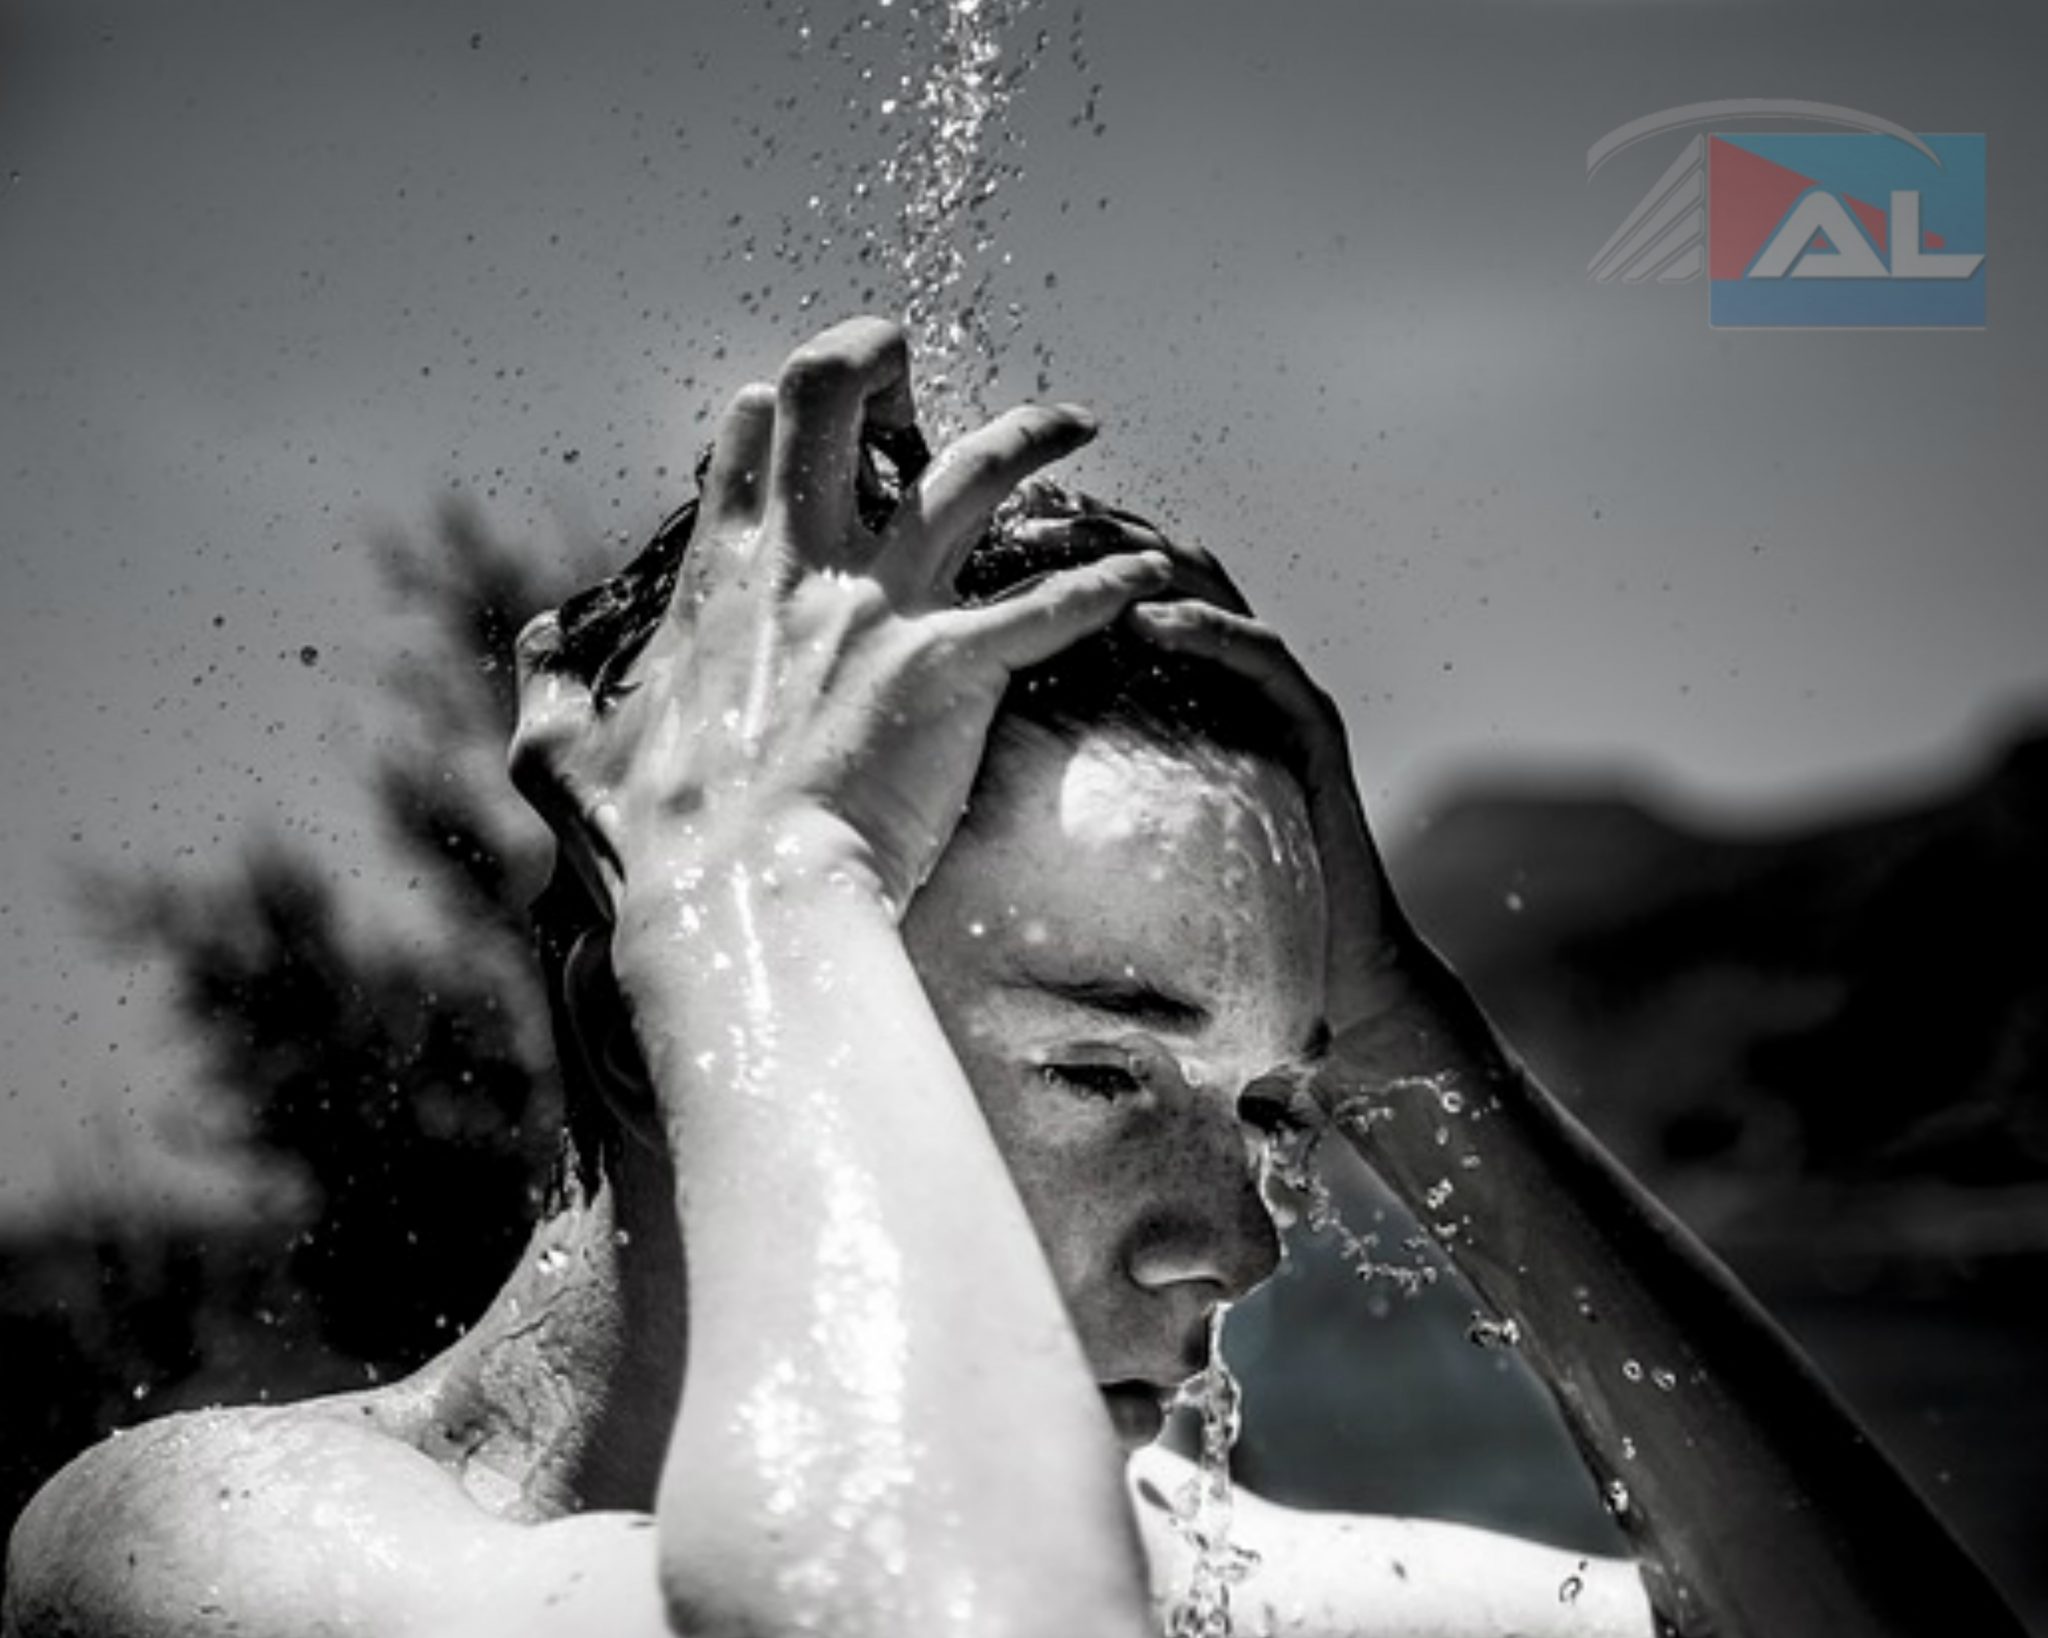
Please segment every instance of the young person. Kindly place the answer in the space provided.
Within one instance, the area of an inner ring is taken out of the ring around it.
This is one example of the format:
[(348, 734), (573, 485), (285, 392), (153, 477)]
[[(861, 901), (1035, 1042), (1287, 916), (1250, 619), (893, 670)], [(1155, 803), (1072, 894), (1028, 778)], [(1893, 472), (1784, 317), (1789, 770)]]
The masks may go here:
[(1213, 566), (1122, 514), (1078, 507), (987, 525), (1013, 490), (1092, 435), (1078, 410), (1017, 410), (886, 485), (872, 449), (907, 451), (915, 424), (902, 333), (856, 319), (798, 349), (774, 386), (742, 391), (721, 424), (696, 506), (623, 576), (526, 632), (514, 776), (558, 834), (561, 863), (543, 917), (573, 1109), (559, 1199), (490, 1311), (406, 1382), (359, 1395), (166, 1419), (89, 1451), (32, 1504), (12, 1542), (7, 1635), (374, 1634), (1143, 1634), (1187, 1567), (1164, 1504), (1185, 1468), (1147, 1445), (1167, 1394), (1203, 1365), (1210, 1314), (1272, 1271), (1278, 1244), (1260, 1192), (1263, 1145), (1305, 1123), (1340, 1134), (1440, 1228), (1457, 1267), (1519, 1333), (1600, 1480), (1624, 1479), (1635, 1561), (1595, 1562), (1448, 1524), (1299, 1514), (1244, 1499), (1237, 1534), (1264, 1562), (1236, 1597), (1248, 1631), (1340, 1634), (2016, 1634), (1987, 1584), (1750, 1299), (1528, 1076), (1401, 915), (1372, 851), (1335, 711)]

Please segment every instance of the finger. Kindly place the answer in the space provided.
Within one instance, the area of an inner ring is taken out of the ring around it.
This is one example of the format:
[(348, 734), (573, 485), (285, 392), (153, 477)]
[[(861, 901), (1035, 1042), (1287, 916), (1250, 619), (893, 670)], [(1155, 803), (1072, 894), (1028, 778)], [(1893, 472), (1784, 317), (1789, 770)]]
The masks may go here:
[(1077, 405), (1016, 407), (942, 451), (903, 501), (886, 534), (878, 572), (909, 592), (949, 591), (960, 560), (979, 537), (997, 508), (1026, 478), (1086, 445), (1099, 429), (1092, 415)]
[(588, 686), (565, 662), (558, 614), (551, 611), (535, 617), (520, 633), (514, 645), (518, 701), (517, 720), (508, 751), (508, 771), (514, 784), (543, 817), (554, 819), (570, 800), (556, 772), (559, 753), (589, 721), (595, 711)]
[(767, 508), (771, 524), (807, 559), (822, 562), (835, 560), (851, 541), (856, 477), (863, 423), (894, 432), (915, 424), (907, 345), (900, 325), (865, 316), (836, 325), (796, 350), (785, 364), (776, 386), (775, 423), (768, 477)]
[(1282, 638), (1261, 621), (1197, 598), (1136, 604), (1127, 612), (1126, 621), (1135, 631), (1170, 650), (1204, 656), (1257, 685), (1296, 718), (1326, 728), (1335, 715), (1325, 694), (1309, 677)]
[(1214, 557), (1204, 549), (1170, 540), (1144, 519), (1096, 504), (1096, 510), (1069, 518), (1026, 519), (1006, 527), (1005, 535), (1026, 547), (1056, 558), (1065, 553), (1090, 557), (1117, 551), (1159, 550), (1166, 555), (1173, 565), (1172, 589), (1184, 597), (1196, 598), (1248, 617), (1251, 605)]
[[(1341, 712), (1328, 694), (1315, 683), (1279, 635), (1263, 623), (1197, 600), (1136, 603), (1124, 615), (1129, 627), (1171, 651), (1202, 656), (1230, 670), (1261, 690), (1294, 729), (1294, 745), (1283, 748), (1308, 797), (1325, 880), (1346, 904), (1372, 906), (1365, 923), (1367, 951), (1361, 955), (1352, 945), (1362, 924), (1350, 917), (1332, 919), (1330, 936), (1348, 953), (1332, 963), (1332, 972), (1356, 975), (1374, 970), (1385, 957), (1388, 930), (1402, 925), (1402, 912), (1392, 896), (1356, 789)], [(1332, 1013), (1355, 1014), (1362, 1001), (1349, 993)]]
[(1155, 549), (1171, 554), (1171, 544), (1151, 526), (1113, 519), (1098, 512), (1063, 516), (1029, 517), (1005, 525), (1004, 537), (1051, 553), (1066, 550), (1104, 554), (1121, 549), (1132, 551)]
[(707, 533), (749, 528), (759, 521), (762, 493), (775, 421), (776, 389), (767, 383), (755, 382), (741, 388), (728, 406), (719, 424), (706, 473), (701, 484), (700, 531)]
[(1107, 627), (1136, 600), (1166, 586), (1172, 568), (1162, 553), (1147, 552), (1109, 558), (1049, 575), (992, 604), (957, 612), (971, 642), (1012, 672), (1045, 661), (1087, 635)]

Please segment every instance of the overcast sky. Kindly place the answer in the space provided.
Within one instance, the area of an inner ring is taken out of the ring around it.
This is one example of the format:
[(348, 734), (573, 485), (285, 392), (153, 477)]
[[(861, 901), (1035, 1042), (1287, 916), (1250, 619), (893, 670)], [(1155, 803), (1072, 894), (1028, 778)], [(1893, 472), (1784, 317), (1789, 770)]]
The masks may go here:
[[(1080, 475), (1221, 551), (1347, 706), (1374, 810), (1397, 831), (1460, 771), (1509, 762), (1622, 768), (1734, 822), (1816, 811), (1967, 768), (2002, 725), (2048, 703), (2043, 175), (2048, 173), (2039, 6), (1654, 0), (1096, 1), (1079, 18), (1064, 0), (1032, 9), (1011, 44), (1051, 35), (1011, 117), (1026, 172), (1005, 193), (1000, 294), (1023, 309), (1003, 402), (1048, 376), (1107, 422)], [(54, 1187), (109, 1186), (145, 1166), (185, 1065), (166, 1046), (149, 976), (110, 972), (78, 937), (60, 891), (67, 865), (206, 859), (261, 822), (290, 826), (346, 876), (367, 858), (333, 747), (379, 720), (375, 673), (392, 643), (363, 548), (379, 524), (419, 525), (458, 488), (507, 533), (637, 535), (674, 502), (709, 409), (872, 279), (815, 241), (808, 196), (872, 171), (889, 138), (881, 96), (818, 42), (849, 17), (907, 14), (862, 4), (14, 3), (0, 10), (0, 534), (5, 553), (0, 1212), (30, 1209)], [(1713, 333), (1703, 285), (1630, 290), (1590, 283), (1585, 263), (1677, 151), (1678, 137), (1643, 144), (1586, 180), (1585, 149), (1613, 126), (1673, 104), (1731, 96), (1803, 97), (1989, 140), (1989, 327), (1981, 333)]]

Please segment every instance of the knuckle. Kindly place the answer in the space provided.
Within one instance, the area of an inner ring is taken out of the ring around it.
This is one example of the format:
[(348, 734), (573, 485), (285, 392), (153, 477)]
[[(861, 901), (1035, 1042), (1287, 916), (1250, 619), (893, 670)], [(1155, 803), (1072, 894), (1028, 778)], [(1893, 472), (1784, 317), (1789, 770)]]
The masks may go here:
[(771, 414), (776, 404), (777, 390), (774, 384), (762, 381), (753, 381), (742, 386), (729, 401), (725, 419), (726, 424), (736, 430)]
[(956, 455), (958, 480), (964, 487), (977, 490), (1001, 485), (1008, 477), (1015, 455), (1015, 447), (1008, 438), (999, 439), (991, 437), (960, 446)]
[(1012, 411), (1005, 419), (1004, 429), (1014, 454), (1027, 457), (1040, 457), (1055, 453), (1071, 440), (1073, 424), (1059, 412), (1035, 405), (1026, 405)]
[(873, 346), (880, 360), (893, 368), (908, 365), (909, 347), (907, 334), (902, 324), (894, 320), (870, 316), (854, 322), (868, 329), (873, 338)]
[(857, 378), (855, 362), (844, 349), (821, 338), (803, 344), (788, 357), (778, 379), (777, 396), (780, 403), (808, 405), (842, 396), (852, 388)]
[(870, 629), (884, 623), (892, 617), (895, 611), (893, 598), (881, 583), (871, 577), (858, 577), (847, 582), (840, 594), (844, 601), (844, 614), (850, 625), (857, 629)]
[(534, 615), (522, 626), (515, 639), (515, 658), (523, 665), (538, 665), (553, 655), (560, 646), (560, 626), (557, 611), (549, 610)]

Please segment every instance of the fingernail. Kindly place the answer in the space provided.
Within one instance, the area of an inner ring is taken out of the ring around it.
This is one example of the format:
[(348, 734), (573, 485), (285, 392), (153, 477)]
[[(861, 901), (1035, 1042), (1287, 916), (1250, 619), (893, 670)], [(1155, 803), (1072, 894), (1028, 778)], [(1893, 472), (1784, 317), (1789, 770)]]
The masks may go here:
[(1091, 437), (1100, 430), (1100, 421), (1093, 411), (1076, 403), (1065, 402), (1054, 406), (1058, 411), (1076, 425), (1078, 430)]

